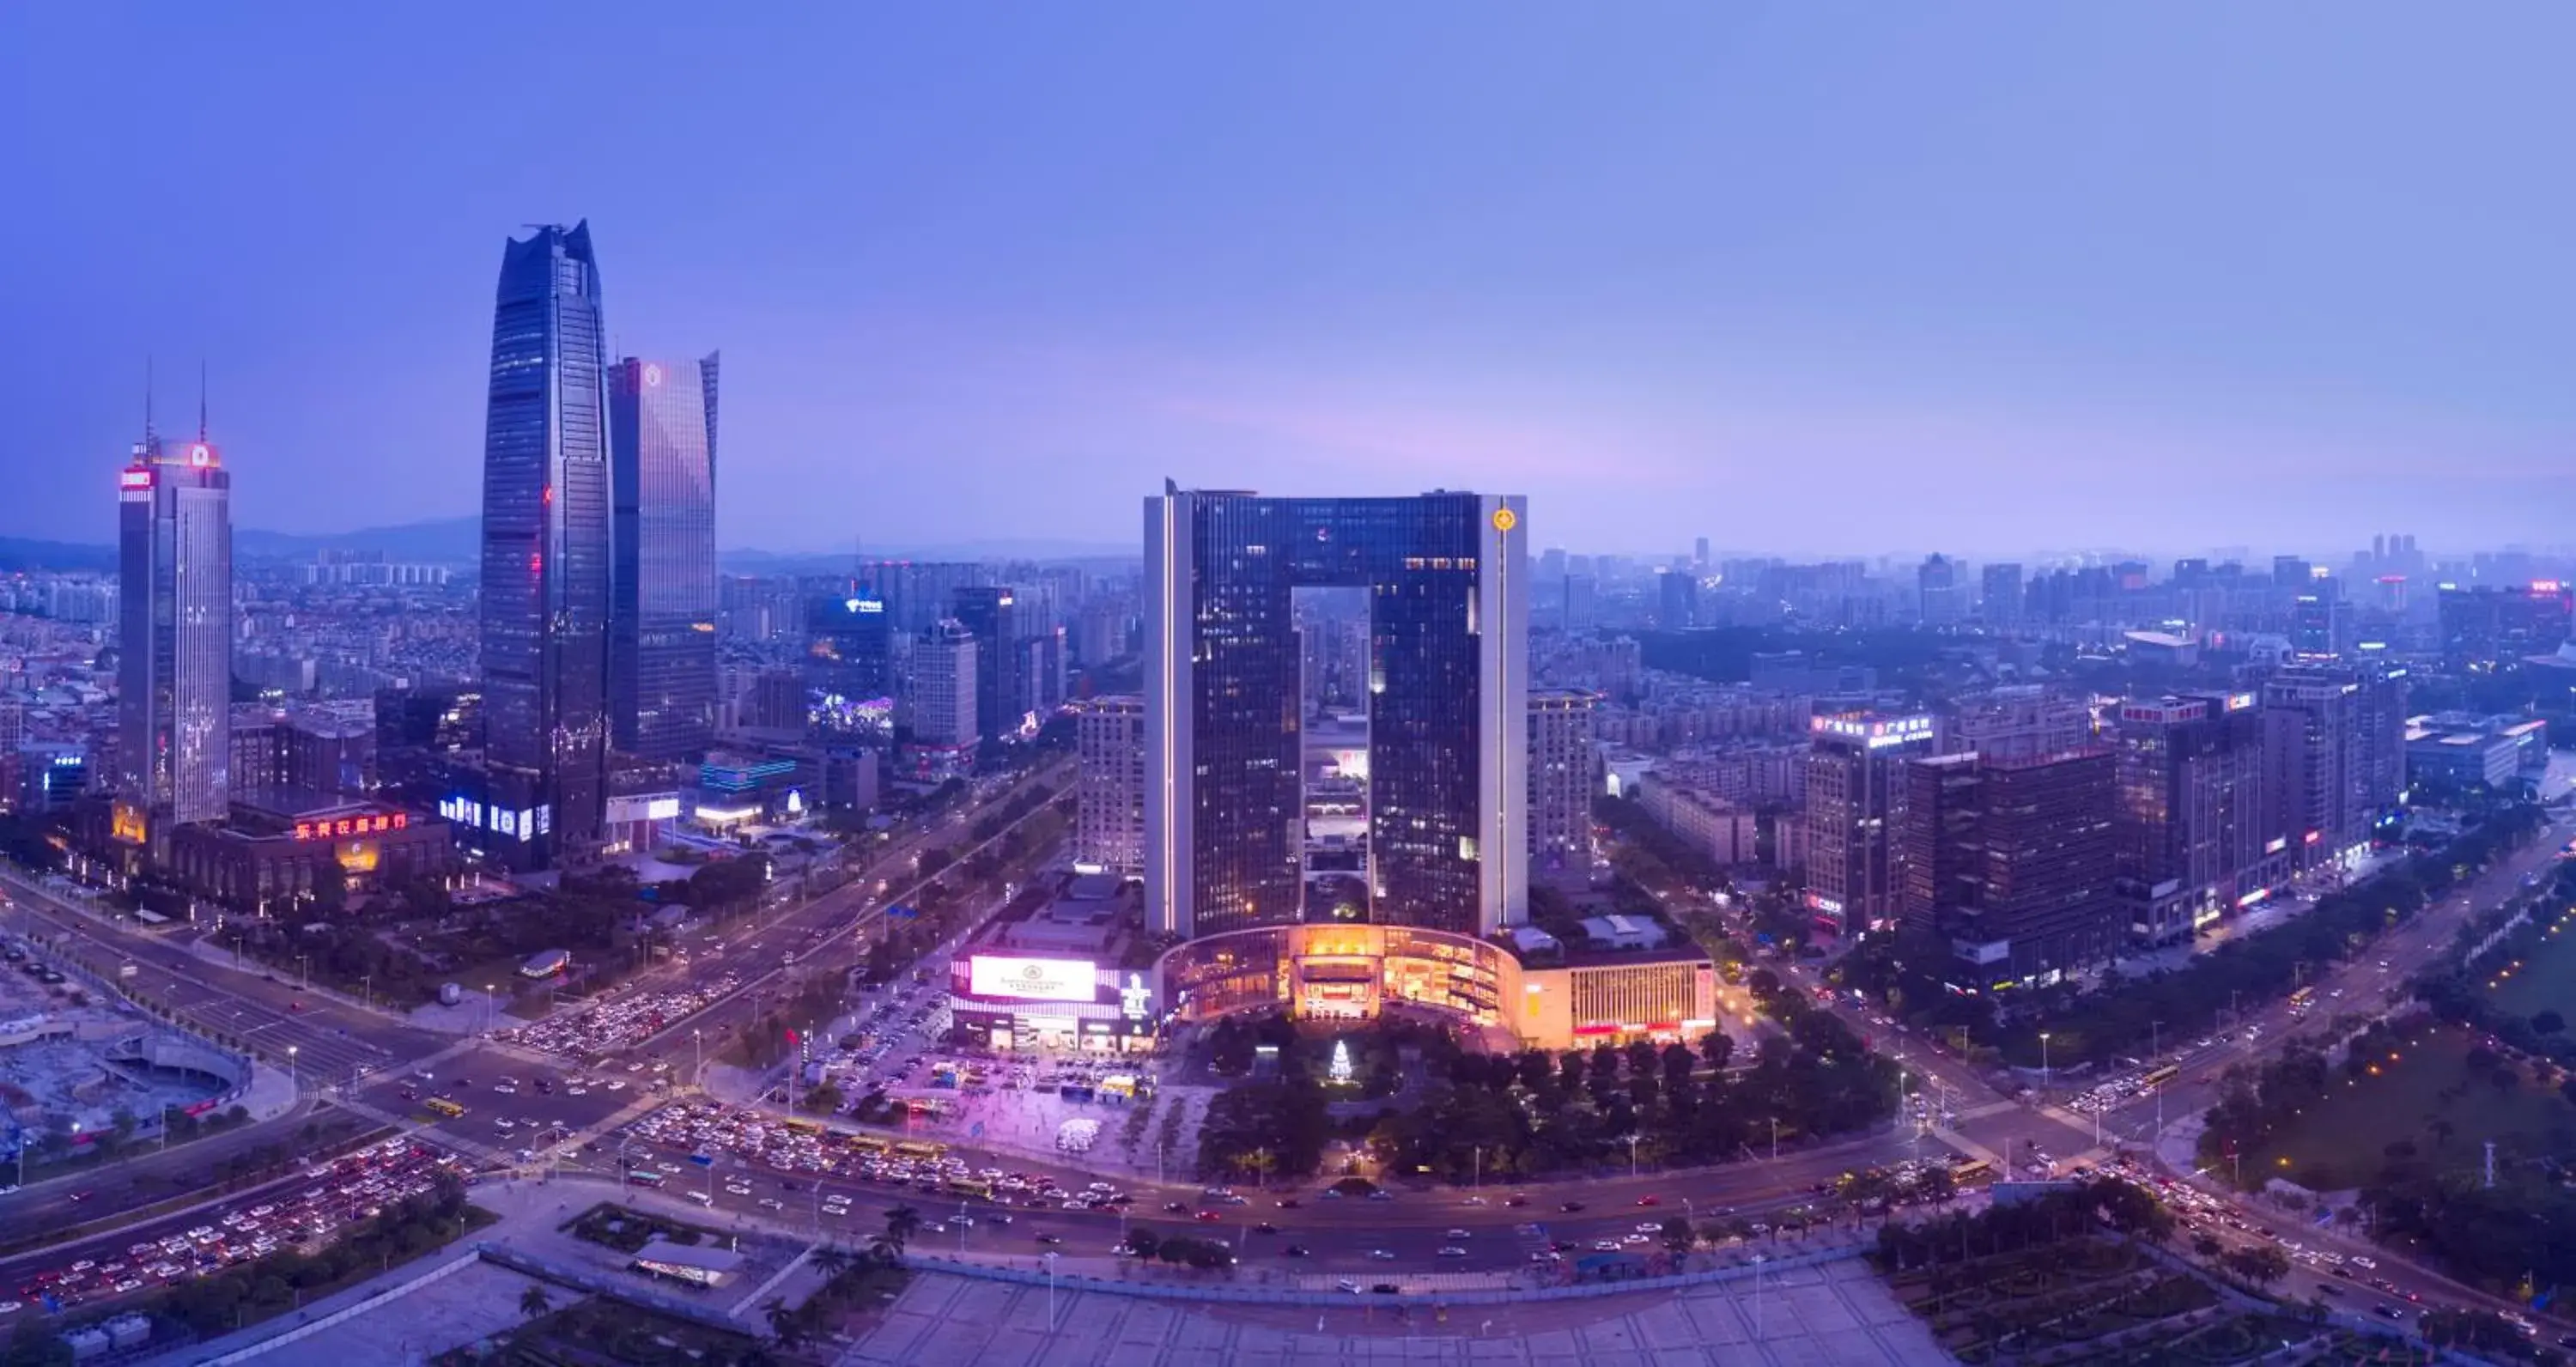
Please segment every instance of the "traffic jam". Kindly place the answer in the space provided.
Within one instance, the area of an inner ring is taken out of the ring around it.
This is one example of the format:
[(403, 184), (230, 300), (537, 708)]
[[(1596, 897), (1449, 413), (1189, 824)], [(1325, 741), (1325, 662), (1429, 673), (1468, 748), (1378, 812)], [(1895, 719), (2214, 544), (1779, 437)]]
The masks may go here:
[(311, 1185), (294, 1193), (271, 1192), (241, 1199), (186, 1230), (133, 1244), (120, 1255), (100, 1251), (33, 1274), (16, 1287), (11, 1299), (0, 1301), (0, 1315), (13, 1315), (36, 1306), (52, 1312), (131, 1295), (217, 1272), (291, 1247), (309, 1253), (328, 1245), (335, 1235), (406, 1198), (430, 1193), (440, 1173), (457, 1170), (460, 1159), (397, 1137), (304, 1172)]
[[(720, 1181), (728, 1195), (751, 1197), (755, 1190), (740, 1170), (750, 1165), (788, 1176), (779, 1189), (793, 1192), (797, 1177), (830, 1177), (913, 1191), (922, 1195), (1051, 1209), (1116, 1213), (1135, 1199), (1111, 1183), (1095, 1181), (1080, 1189), (1069, 1188), (1052, 1176), (975, 1167), (941, 1143), (923, 1140), (829, 1133), (811, 1122), (784, 1119), (756, 1110), (703, 1101), (677, 1103), (628, 1126), (621, 1142), (638, 1142), (663, 1149), (665, 1157), (624, 1155), (628, 1182), (653, 1188), (673, 1183), (676, 1194), (703, 1204), (713, 1202), (709, 1188)], [(815, 1204), (827, 1214), (847, 1214), (847, 1196), (818, 1192)], [(671, 1180), (727, 1165), (726, 1170), (707, 1174), (706, 1185)], [(757, 1200), (766, 1209), (783, 1209), (784, 1202), (774, 1195)], [(1008, 1215), (994, 1215), (992, 1221), (1008, 1224)]]
[(738, 975), (728, 972), (684, 991), (633, 991), (618, 994), (577, 1013), (502, 1030), (494, 1038), (576, 1061), (596, 1058), (635, 1047), (677, 1022), (717, 1002), (740, 986)]

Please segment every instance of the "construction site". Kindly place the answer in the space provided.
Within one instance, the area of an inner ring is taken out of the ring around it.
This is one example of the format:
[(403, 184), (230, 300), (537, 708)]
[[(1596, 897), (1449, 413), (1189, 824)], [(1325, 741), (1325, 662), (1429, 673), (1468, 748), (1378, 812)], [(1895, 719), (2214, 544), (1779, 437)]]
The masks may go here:
[(0, 1162), (18, 1166), (70, 1157), (97, 1146), (157, 1137), (172, 1114), (201, 1115), (229, 1104), (252, 1079), (250, 1060), (201, 1041), (133, 1011), (120, 997), (24, 945), (11, 944), (0, 977)]

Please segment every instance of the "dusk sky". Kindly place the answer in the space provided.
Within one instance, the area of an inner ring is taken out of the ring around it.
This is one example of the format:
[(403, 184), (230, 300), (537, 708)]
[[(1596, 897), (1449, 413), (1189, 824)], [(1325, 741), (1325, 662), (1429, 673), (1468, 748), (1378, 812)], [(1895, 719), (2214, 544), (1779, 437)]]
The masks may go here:
[(782, 551), (1020, 539), (1128, 544), (1159, 480), (1278, 493), (1404, 494), (1442, 486), (1529, 494), (1534, 544), (1664, 553), (1706, 534), (1722, 549), (1795, 554), (2243, 546), (2341, 555), (2376, 530), (2416, 532), (2428, 550), (2576, 542), (2576, 80), (2576, 6), (2549, 4), (1494, 4), (837, 6), (11, 4), (0, 20), (0, 347), (14, 394), (0, 410), (0, 533), (105, 542), (152, 355), (165, 429), (192, 427), (202, 357), (244, 527), (321, 532), (475, 512), (493, 291), (503, 240), (534, 221), (591, 222), (620, 352), (723, 358), (720, 542)]

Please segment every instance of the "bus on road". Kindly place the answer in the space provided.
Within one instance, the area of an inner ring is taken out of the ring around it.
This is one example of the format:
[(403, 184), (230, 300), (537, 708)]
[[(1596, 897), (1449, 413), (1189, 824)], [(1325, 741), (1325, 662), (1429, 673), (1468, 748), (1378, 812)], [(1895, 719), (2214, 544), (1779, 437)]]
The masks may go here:
[(423, 1103), (426, 1109), (446, 1117), (453, 1118), (460, 1117), (466, 1113), (466, 1107), (446, 1097), (432, 1097)]
[(2289, 996), (2289, 1004), (2295, 1010), (2304, 1010), (2312, 1004), (2315, 996), (2315, 988), (2308, 986), (2300, 986)]
[(907, 1140), (895, 1143), (892, 1147), (895, 1154), (902, 1157), (919, 1160), (936, 1160), (944, 1155), (946, 1146), (934, 1143)]
[(2178, 1065), (2166, 1065), (2153, 1070), (2145, 1075), (2141, 1081), (2142, 1087), (2150, 1088), (2160, 1086), (2177, 1078), (2180, 1071)]
[(658, 1189), (666, 1185), (666, 1175), (658, 1171), (642, 1168), (628, 1170), (626, 1180), (629, 1184)]
[(1994, 1171), (1993, 1164), (1983, 1159), (1962, 1158), (1952, 1166), (1951, 1176), (1954, 1186), (1963, 1186), (1971, 1182), (1991, 1177)]

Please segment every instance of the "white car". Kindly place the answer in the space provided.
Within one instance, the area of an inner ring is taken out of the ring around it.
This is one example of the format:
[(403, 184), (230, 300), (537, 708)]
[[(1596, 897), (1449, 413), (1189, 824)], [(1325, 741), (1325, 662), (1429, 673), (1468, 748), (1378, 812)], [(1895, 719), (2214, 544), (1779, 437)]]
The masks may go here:
[(1373, 1260), (1386, 1261), (1393, 1261), (1396, 1256), (1391, 1250), (1379, 1248), (1369, 1250), (1368, 1257)]

